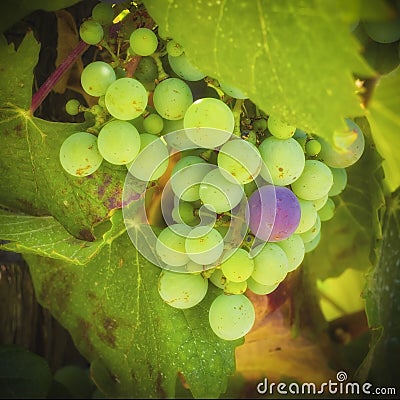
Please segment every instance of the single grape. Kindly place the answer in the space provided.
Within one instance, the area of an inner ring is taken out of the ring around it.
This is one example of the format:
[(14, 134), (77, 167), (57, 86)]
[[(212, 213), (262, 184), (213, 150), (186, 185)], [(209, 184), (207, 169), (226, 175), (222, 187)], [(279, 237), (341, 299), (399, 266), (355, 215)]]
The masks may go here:
[(209, 279), (215, 286), (219, 288), (224, 289), (226, 281), (226, 277), (224, 277), (224, 276), (221, 269), (219, 268), (215, 268), (211, 275)]
[(258, 149), (264, 162), (261, 172), (261, 176), (267, 181), (276, 185), (283, 186), (289, 185), (298, 179), (302, 173), (305, 165), (305, 158), (303, 150), (299, 144), (295, 139), (291, 138), (283, 140), (273, 137), (269, 137), (260, 144)]
[(183, 81), (177, 78), (168, 78), (158, 84), (154, 90), (153, 99), (154, 106), (160, 116), (169, 120), (179, 120), (183, 118), (186, 112), (193, 101), (192, 93), (188, 85)]
[(186, 238), (191, 228), (183, 224), (174, 224), (163, 229), (159, 235), (156, 242), (156, 252), (162, 261), (168, 265), (174, 267), (178, 267), (186, 265), (190, 259), (186, 253), (185, 246)]
[(336, 206), (335, 205), (334, 201), (330, 198), (329, 197), (327, 201), (325, 204), (318, 212), (318, 214), (322, 222), (328, 221), (329, 220), (333, 218), (335, 211)]
[(317, 211), (314, 205), (311, 201), (305, 200), (298, 198), (298, 200), (300, 207), (301, 212), (300, 221), (298, 226), (295, 231), (295, 233), (303, 233), (309, 230), (315, 223), (317, 216)]
[(321, 142), (321, 149), (319, 156), (329, 167), (340, 168), (346, 168), (358, 161), (362, 155), (364, 150), (365, 144), (364, 136), (360, 128), (356, 123), (349, 119), (345, 119), (349, 130), (342, 132), (334, 132), (334, 138), (335, 146), (322, 138), (317, 139)]
[(185, 53), (178, 56), (174, 56), (168, 55), (168, 60), (171, 67), (174, 72), (181, 78), (188, 81), (197, 81), (203, 79), (206, 75), (202, 72), (190, 62), (187, 58)]
[(311, 202), (316, 211), (320, 210), (325, 204), (328, 198), (328, 194), (327, 194), (323, 196), (322, 197), (315, 200), (312, 200)]
[(172, 171), (172, 175), (170, 181), (171, 187), (175, 195), (180, 199), (186, 201), (195, 201), (200, 199), (199, 188), (204, 177), (212, 168), (212, 166), (206, 163), (201, 157), (195, 156), (187, 156), (180, 159), (175, 165)]
[(66, 112), (68, 114), (72, 116), (78, 115), (77, 114), (81, 111), (79, 110), (80, 104), (80, 102), (76, 99), (71, 99), (69, 100), (68, 100), (65, 106)]
[(98, 137), (98, 142), (97, 142), (99, 151), (103, 158), (112, 164), (121, 165), (129, 163), (137, 156), (140, 150), (140, 135), (133, 125), (126, 121), (113, 120), (105, 125), (103, 127), (100, 131)]
[(129, 41), (130, 42), (130, 46), (134, 52), (138, 55), (143, 56), (148, 56), (152, 54), (156, 51), (158, 44), (158, 40), (156, 34), (151, 30), (147, 28), (138, 28), (131, 33)]
[(263, 118), (259, 118), (255, 120), (254, 120), (252, 124), (254, 130), (258, 132), (264, 132), (267, 128), (267, 120), (266, 120)]
[(172, 209), (172, 217), (175, 222), (185, 224), (191, 226), (197, 225), (200, 221), (200, 218), (195, 213), (195, 208), (193, 204), (188, 202), (179, 202), (179, 204)]
[(321, 145), (319, 141), (315, 139), (310, 139), (312, 140), (307, 141), (305, 145), (305, 150), (307, 154), (307, 155), (312, 157), (318, 155), (321, 150)]
[(148, 96), (146, 90), (140, 82), (132, 78), (120, 78), (111, 84), (108, 88), (105, 95), (105, 101), (108, 112), (114, 117), (121, 120), (130, 120), (135, 118), (142, 114), (147, 105)]
[(255, 311), (253, 305), (249, 299), (244, 294), (230, 295), (222, 294), (215, 298), (210, 307), (209, 312), (209, 321), (211, 328), (216, 335), (225, 340), (236, 340), (246, 335), (251, 329), (255, 321)]
[(257, 282), (263, 285), (274, 285), (283, 281), (286, 276), (289, 269), (289, 263), (288, 258), (284, 250), (274, 243), (265, 243), (257, 246), (254, 250), (256, 255), (254, 258), (254, 269), (251, 277)]
[(366, 32), (374, 41), (381, 43), (390, 43), (398, 41), (400, 38), (400, 17), (392, 19), (387, 19), (383, 21), (363, 21), (363, 25)]
[(268, 129), (273, 136), (279, 139), (287, 139), (291, 138), (294, 134), (296, 127), (287, 124), (273, 115), (272, 115), (270, 116), (269, 116), (267, 124), (268, 124)]
[(166, 49), (169, 56), (173, 57), (177, 57), (181, 55), (182, 54), (184, 50), (182, 46), (180, 44), (173, 40), (169, 40), (167, 43)]
[(236, 183), (244, 184), (248, 183), (256, 178), (260, 172), (262, 164), (262, 160), (258, 149), (253, 145), (243, 140), (232, 140), (225, 143), (221, 148), (218, 155), (218, 164), (224, 177)]
[(103, 38), (104, 34), (103, 28), (102, 28), (101, 24), (96, 21), (92, 20), (85, 20), (81, 25), (79, 31), (80, 36), (82, 40), (86, 43), (91, 45), (95, 45), (100, 42)]
[(147, 133), (156, 135), (160, 133), (163, 129), (164, 122), (163, 121), (162, 117), (161, 117), (157, 114), (151, 114), (144, 118), (143, 125), (143, 127)]
[[(162, 135), (166, 135), (169, 133), (174, 132), (181, 131), (183, 138), (184, 136), (187, 140), (187, 137), (183, 129), (183, 119), (177, 120), (172, 120), (164, 119), (163, 124), (164, 125), (163, 129), (161, 133)], [(172, 147), (180, 149), (180, 145), (174, 141), (179, 135), (177, 134), (173, 134), (175, 135), (170, 135), (170, 137), (166, 139), (169, 145), (170, 144)]]
[(61, 146), (59, 156), (62, 167), (71, 175), (80, 177), (89, 175), (96, 171), (101, 165), (103, 158), (98, 150), (97, 143), (97, 137), (87, 132), (77, 132), (68, 137)]
[(302, 174), (291, 186), (294, 193), (299, 197), (305, 200), (315, 200), (320, 198), (327, 194), (333, 185), (333, 176), (331, 170), (323, 163), (317, 160), (307, 160)]
[(307, 133), (302, 130), (298, 129), (297, 128), (293, 136), (293, 137), (300, 145), (304, 153), (305, 151), (306, 153), (306, 146), (307, 140), (308, 138)]
[(188, 234), (185, 243), (186, 252), (190, 259), (200, 264), (207, 265), (216, 262), (221, 256), (224, 249), (224, 243), (221, 234), (215, 229), (204, 225), (193, 228)]
[(143, 84), (150, 83), (154, 83), (158, 76), (158, 71), (156, 63), (152, 57), (142, 57), (139, 62), (134, 74), (134, 78), (138, 80)]
[(287, 272), (290, 272), (294, 270), (299, 267), (302, 262), (304, 258), (305, 252), (304, 243), (300, 235), (294, 234), (288, 238), (282, 241), (276, 243), (279, 247), (283, 249), (288, 259), (288, 263), (289, 267)]
[(233, 295), (242, 294), (246, 292), (247, 288), (247, 282), (245, 281), (238, 282), (234, 282), (227, 280), (224, 286), (224, 293), (227, 294)]
[(208, 280), (204, 278), (199, 274), (195, 274), (181, 273), (163, 270), (159, 276), (158, 285), (158, 290), (161, 297), (167, 304), (173, 307), (181, 309), (185, 309), (193, 307), (201, 302), (207, 293), (208, 285)]
[(92, 18), (96, 21), (102, 25), (109, 25), (113, 22), (114, 16), (114, 9), (113, 9), (111, 4), (103, 3), (97, 3), (92, 10)]
[[(208, 148), (214, 148), (223, 144), (230, 138), (234, 128), (234, 117), (232, 111), (225, 103), (218, 99), (212, 98), (203, 98), (197, 100), (189, 106), (184, 116), (184, 128), (186, 129), (187, 135), (197, 146)], [(210, 129), (188, 129), (190, 128), (212, 128)]]
[(280, 282), (272, 285), (263, 285), (254, 280), (251, 276), (247, 281), (247, 285), (250, 290), (254, 293), (258, 295), (266, 295), (272, 293), (279, 286)]
[(200, 198), (206, 207), (217, 213), (225, 212), (234, 209), (240, 202), (244, 195), (243, 187), (237, 183), (230, 182), (223, 176), (218, 168), (213, 169), (205, 175), (199, 187), (199, 194)]
[(321, 227), (321, 220), (318, 214), (317, 217), (315, 224), (306, 232), (300, 234), (301, 237), (304, 243), (306, 243), (312, 240), (317, 236), (320, 231)]
[(293, 234), (299, 224), (301, 213), (300, 205), (295, 195), (288, 188), (278, 186), (269, 185), (261, 187), (252, 194), (248, 201), (249, 211), (249, 227), (252, 233), (261, 240), (274, 242), (286, 239)]
[(333, 177), (333, 184), (329, 192), (328, 193), (329, 196), (335, 196), (341, 193), (346, 188), (347, 182), (347, 173), (345, 169), (343, 168), (334, 168), (330, 167)]
[(221, 89), (228, 95), (234, 98), (239, 99), (247, 99), (248, 97), (243, 91), (235, 87), (224, 82), (219, 82), (220, 84)]
[(143, 181), (152, 181), (160, 178), (167, 170), (169, 162), (169, 152), (164, 142), (157, 136), (145, 133), (141, 133), (140, 136), (140, 150), (138, 156), (130, 163), (126, 165), (130, 173), (137, 178)]
[(116, 75), (112, 67), (108, 64), (102, 61), (96, 61), (87, 65), (83, 70), (81, 76), (81, 83), (83, 88), (89, 95), (98, 97), (105, 95), (108, 88), (116, 79)]
[(254, 262), (252, 258), (250, 258), (248, 252), (245, 250), (240, 248), (238, 249), (232, 249), (224, 256), (225, 260), (221, 263), (220, 267), (222, 271), (224, 276), (231, 282), (242, 282), (247, 280), (251, 275), (253, 271), (254, 267)]
[(305, 253), (308, 253), (314, 250), (318, 245), (320, 241), (321, 237), (321, 232), (319, 232), (315, 237), (315, 238), (308, 242), (304, 243), (305, 251)]

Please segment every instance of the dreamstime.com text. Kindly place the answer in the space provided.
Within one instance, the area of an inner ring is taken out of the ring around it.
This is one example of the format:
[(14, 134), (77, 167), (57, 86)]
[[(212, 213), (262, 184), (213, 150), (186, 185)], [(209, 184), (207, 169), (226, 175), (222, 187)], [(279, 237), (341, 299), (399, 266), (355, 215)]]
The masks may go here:
[(347, 382), (347, 374), (343, 371), (339, 371), (336, 375), (336, 381), (332, 380), (318, 384), (307, 382), (301, 384), (296, 382), (288, 383), (281, 382), (277, 383), (273, 382), (269, 383), (267, 378), (257, 384), (257, 392), (262, 395), (271, 395), (278, 394), (283, 395), (287, 394), (304, 395), (318, 395), (322, 394), (339, 395), (354, 395), (358, 394), (365, 395), (374, 395), (381, 396), (383, 395), (396, 396), (397, 392), (396, 388), (392, 387), (375, 387), (369, 382), (362, 383), (354, 382)]

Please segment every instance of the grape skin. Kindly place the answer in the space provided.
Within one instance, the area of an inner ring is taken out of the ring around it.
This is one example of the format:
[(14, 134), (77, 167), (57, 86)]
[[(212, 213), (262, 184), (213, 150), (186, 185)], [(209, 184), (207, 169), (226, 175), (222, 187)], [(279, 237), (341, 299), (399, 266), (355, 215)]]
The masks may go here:
[(98, 97), (103, 96), (106, 92), (108, 88), (116, 79), (116, 75), (112, 67), (108, 64), (102, 61), (96, 61), (87, 65), (83, 70), (81, 76), (81, 83), (83, 88), (89, 95)]

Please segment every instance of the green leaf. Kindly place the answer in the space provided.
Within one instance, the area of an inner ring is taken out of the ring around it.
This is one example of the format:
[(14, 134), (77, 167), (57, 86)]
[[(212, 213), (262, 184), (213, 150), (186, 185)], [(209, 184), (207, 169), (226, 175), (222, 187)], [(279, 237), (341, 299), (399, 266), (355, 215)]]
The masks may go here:
[(344, 117), (363, 115), (359, 99), (356, 94), (352, 72), (371, 75), (372, 71), (359, 55), (360, 46), (350, 32), (349, 23), (357, 17), (356, 7), (348, 2), (336, 2), (321, 0), (308, 0), (303, 2), (262, 0), (252, 1), (233, 0), (212, 2), (176, 0), (144, 1), (150, 14), (166, 34), (182, 44), (189, 60), (205, 73), (240, 89), (246, 93), (254, 103), (268, 114), (276, 115), (290, 124), (330, 139), (335, 129), (345, 129)]
[(400, 98), (399, 94), (400, 80), (400, 67), (398, 67), (389, 74), (381, 77), (377, 83), (368, 107), (369, 111), (368, 119), (371, 125), (373, 137), (378, 150), (384, 159), (383, 165), (388, 185), (392, 192), (400, 185), (400, 154), (395, 144), (399, 142), (400, 136)]
[(104, 162), (101, 168), (90, 176), (81, 178), (73, 177), (63, 170), (59, 161), (59, 150), (63, 141), (71, 134), (88, 128), (88, 123), (79, 124), (50, 122), (31, 116), (27, 110), (30, 106), (33, 68), (36, 63), (39, 48), (31, 32), (24, 39), (17, 51), (3, 41), (0, 45), (0, 66), (7, 77), (0, 84), (0, 134), (2, 145), (0, 149), (0, 168), (2, 172), (0, 179), (0, 204), (28, 214), (43, 215), (53, 215), (74, 236), (88, 240), (94, 240), (93, 226), (108, 216), (110, 211), (121, 207), (121, 196), (123, 183), (127, 169), (123, 166), (116, 167)]
[(40, 217), (21, 215), (10, 212), (4, 210), (0, 210), (0, 239), (5, 240), (10, 242), (0, 245), (0, 249), (26, 254), (35, 254), (41, 256), (58, 259), (80, 265), (83, 265), (96, 256), (103, 247), (125, 232), (125, 227), (122, 218), (122, 210), (117, 210), (110, 218), (111, 226), (100, 238), (92, 242), (83, 241), (71, 236), (61, 224), (52, 217), (48, 216)]
[(388, 199), (387, 210), (384, 221), (384, 228), (383, 237), (380, 243), (380, 256), (375, 266), (370, 272), (365, 290), (366, 310), (370, 327), (374, 330), (374, 335), (370, 346), (370, 350), (359, 371), (359, 375), (363, 380), (367, 380), (377, 385), (397, 386), (400, 378), (400, 369), (398, 358), (400, 351), (400, 251), (399, 243), (400, 231), (400, 188)]
[(19, 346), (3, 345), (0, 348), (0, 398), (45, 398), (50, 388), (52, 379), (50, 368), (45, 360), (37, 355)]
[(367, 270), (371, 266), (370, 253), (376, 237), (381, 237), (381, 214), (384, 209), (385, 201), (382, 188), (383, 175), (381, 166), (382, 160), (376, 150), (371, 138), (370, 128), (365, 118), (356, 119), (356, 122), (364, 133), (366, 140), (364, 153), (357, 163), (347, 168), (348, 180), (346, 189), (339, 195), (333, 198), (337, 206), (334, 218), (322, 224), (321, 241), (315, 250), (307, 255), (307, 262), (311, 265), (318, 265), (314, 272), (316, 277), (323, 280), (340, 275), (348, 268)]
[(71, 6), (82, 0), (20, 0), (16, 1), (12, 0), (2, 0), (0, 4), (0, 33), (11, 27), (16, 22), (27, 15), (36, 10), (54, 11), (63, 8)]
[(234, 349), (241, 341), (227, 342), (220, 339), (212, 332), (208, 322), (208, 310), (211, 302), (221, 290), (211, 286), (205, 299), (196, 307), (186, 310), (175, 309), (163, 302), (158, 293), (157, 284), (160, 269), (143, 259), (130, 242), (128, 235), (124, 234), (102, 248), (98, 256), (84, 266), (75, 265), (57, 260), (30, 255), (26, 256), (29, 265), (38, 299), (68, 329), (78, 349), (92, 364), (92, 377), (104, 392), (113, 397), (173, 397), (177, 373), (182, 372), (195, 397), (217, 397), (226, 390), (227, 376), (234, 372)]

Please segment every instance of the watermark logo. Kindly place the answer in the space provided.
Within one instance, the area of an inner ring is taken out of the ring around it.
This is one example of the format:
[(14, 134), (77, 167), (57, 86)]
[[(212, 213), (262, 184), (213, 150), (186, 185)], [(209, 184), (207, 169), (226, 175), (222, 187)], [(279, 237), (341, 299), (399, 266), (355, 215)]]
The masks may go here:
[(380, 396), (384, 395), (395, 396), (397, 393), (396, 388), (392, 387), (375, 387), (369, 382), (365, 382), (363, 383), (348, 381), (348, 374), (344, 371), (339, 371), (336, 375), (336, 380), (329, 380), (320, 384), (317, 384), (310, 382), (299, 383), (295, 382), (288, 383), (282, 382), (268, 382), (267, 378), (257, 384), (257, 392), (262, 395), (266, 395), (266, 397), (278, 394), (281, 395), (319, 395), (323, 394), (328, 395), (338, 395), (342, 396), (355, 395), (369, 396), (373, 395)]

